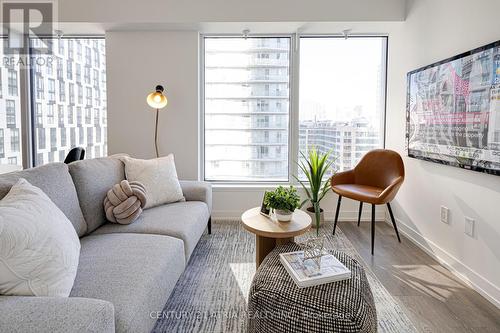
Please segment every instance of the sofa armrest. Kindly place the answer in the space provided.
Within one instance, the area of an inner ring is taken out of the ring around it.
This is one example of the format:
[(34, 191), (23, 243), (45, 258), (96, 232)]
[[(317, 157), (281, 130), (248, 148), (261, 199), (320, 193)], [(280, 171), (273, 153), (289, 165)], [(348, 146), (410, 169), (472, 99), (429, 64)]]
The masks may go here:
[(95, 332), (115, 333), (115, 328), (114, 307), (112, 303), (98, 299), (94, 299), (74, 297), (40, 297), (18, 296), (0, 296), (0, 326), (2, 331), (9, 332)]
[(212, 211), (212, 187), (210, 183), (202, 181), (193, 181), (181, 180), (180, 183), (186, 201), (201, 201), (206, 203), (209, 209), (210, 215)]

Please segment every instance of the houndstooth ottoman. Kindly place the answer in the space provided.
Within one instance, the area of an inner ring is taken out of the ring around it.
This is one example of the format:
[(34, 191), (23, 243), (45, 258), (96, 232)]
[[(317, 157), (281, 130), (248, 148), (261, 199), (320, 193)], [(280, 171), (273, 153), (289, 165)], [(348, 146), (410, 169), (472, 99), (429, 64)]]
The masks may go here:
[(299, 251), (300, 247), (295, 242), (275, 248), (262, 263), (256, 273), (249, 293), (248, 318), (248, 333), (305, 332), (309, 333), (318, 332), (377, 332), (377, 321), (376, 310), (372, 293), (363, 269), (357, 261), (342, 252), (329, 251), (351, 270), (352, 279), (307, 288), (299, 289), (295, 284), (279, 260), (279, 253)]

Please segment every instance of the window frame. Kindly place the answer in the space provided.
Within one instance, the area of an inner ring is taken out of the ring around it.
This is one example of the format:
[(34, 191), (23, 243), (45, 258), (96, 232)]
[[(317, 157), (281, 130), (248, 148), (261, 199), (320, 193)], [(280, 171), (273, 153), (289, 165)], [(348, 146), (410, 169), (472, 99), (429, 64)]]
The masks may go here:
[[(299, 156), (299, 102), (300, 42), (301, 38), (347, 38), (342, 34), (311, 34), (307, 33), (299, 34), (295, 33), (273, 34), (253, 34), (247, 38), (290, 38), (289, 67), (289, 84), (288, 137), (288, 181), (258, 181), (210, 180), (206, 178), (205, 169), (205, 55), (205, 38), (245, 38), (240, 34), (208, 33), (199, 35), (199, 140), (199, 163), (198, 167), (199, 179), (212, 183), (216, 186), (243, 187), (266, 187), (280, 185), (296, 185), (299, 183), (294, 179), (298, 174), (298, 167), (295, 161), (297, 161)], [(383, 38), (382, 55), (383, 62), (381, 72), (383, 82), (381, 99), (382, 107), (381, 105), (382, 114), (380, 117), (381, 148), (386, 148), (387, 89), (387, 79), (389, 36), (388, 34), (377, 34), (364, 33), (347, 36), (349, 38)]]

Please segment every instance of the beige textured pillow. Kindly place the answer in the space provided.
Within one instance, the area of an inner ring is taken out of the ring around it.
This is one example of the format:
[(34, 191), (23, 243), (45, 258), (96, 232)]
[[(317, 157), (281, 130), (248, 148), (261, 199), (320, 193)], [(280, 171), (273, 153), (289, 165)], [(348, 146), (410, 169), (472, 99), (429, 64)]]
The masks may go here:
[(125, 164), (125, 169), (126, 177), (129, 182), (135, 181), (143, 184), (146, 192), (146, 206), (143, 208), (149, 208), (168, 203), (184, 200), (182, 190), (177, 175), (173, 154), (169, 154), (168, 156), (155, 159), (146, 160), (127, 157), (121, 158)]

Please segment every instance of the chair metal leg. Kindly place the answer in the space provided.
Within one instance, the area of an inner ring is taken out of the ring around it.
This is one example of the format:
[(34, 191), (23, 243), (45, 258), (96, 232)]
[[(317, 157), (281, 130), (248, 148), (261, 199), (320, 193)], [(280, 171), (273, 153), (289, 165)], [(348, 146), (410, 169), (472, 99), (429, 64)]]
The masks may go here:
[(401, 241), (397, 227), (395, 219), (393, 214), (392, 209), (389, 202), (387, 205), (391, 219), (392, 223), (396, 233), (399, 243), (401, 243)]
[(371, 223), (371, 253), (373, 256), (374, 252), (374, 248), (375, 230), (375, 206), (376, 205), (372, 204)]
[(338, 221), (338, 219), (340, 208), (342, 196), (339, 195), (337, 206), (335, 217), (333, 232), (333, 235), (335, 235), (336, 226)]
[(360, 221), (362, 212), (363, 202), (360, 201), (359, 209), (358, 218), (358, 228), (360, 225)]
[(211, 217), (210, 215), (207, 226), (208, 230), (208, 234), (211, 234)]

